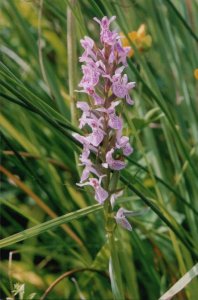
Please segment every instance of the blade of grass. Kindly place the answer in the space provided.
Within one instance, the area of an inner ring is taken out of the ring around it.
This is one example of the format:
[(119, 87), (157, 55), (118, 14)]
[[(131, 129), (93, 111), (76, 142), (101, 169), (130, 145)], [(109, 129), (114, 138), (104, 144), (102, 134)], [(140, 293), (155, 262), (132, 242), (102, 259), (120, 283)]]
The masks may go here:
[(194, 265), (190, 271), (189, 271), (173, 285), (168, 291), (159, 298), (159, 300), (169, 300), (184, 288), (187, 286), (194, 277), (198, 276), (198, 263)]
[(150, 201), (140, 192), (139, 192), (122, 174), (120, 178), (123, 183), (132, 191), (142, 199), (144, 203), (150, 207), (159, 217), (175, 234), (181, 241), (186, 247), (190, 252), (192, 256), (196, 259), (198, 259), (198, 254), (190, 245), (186, 240), (180, 233), (172, 224), (160, 211), (155, 204), (154, 204)]
[(96, 204), (76, 211), (74, 212), (69, 213), (51, 220), (35, 226), (31, 228), (18, 233), (14, 235), (8, 237), (0, 241), (0, 248), (6, 247), (16, 243), (32, 237), (46, 232), (46, 231), (54, 229), (59, 226), (63, 224), (82, 217), (94, 212), (94, 213), (98, 211), (102, 210), (103, 207), (99, 204)]
[[(21, 189), (34, 200), (37, 205), (46, 213), (52, 218), (57, 218), (57, 215), (49, 208), (47, 204), (46, 204), (28, 187), (22, 181), (12, 174), (6, 169), (2, 166), (0, 166), (0, 172), (1, 172), (7, 176), (10, 179)], [(62, 225), (61, 225), (64, 231), (74, 240), (81, 246), (83, 245), (83, 244), (80, 238), (65, 224), (64, 224)]]
[(166, 0), (165, 4), (166, 2), (172, 10), (173, 10), (176, 15), (180, 20), (184, 26), (195, 40), (197, 43), (198, 41), (198, 37), (194, 32), (190, 26), (188, 24), (184, 18), (180, 13), (172, 2), (171, 0)]

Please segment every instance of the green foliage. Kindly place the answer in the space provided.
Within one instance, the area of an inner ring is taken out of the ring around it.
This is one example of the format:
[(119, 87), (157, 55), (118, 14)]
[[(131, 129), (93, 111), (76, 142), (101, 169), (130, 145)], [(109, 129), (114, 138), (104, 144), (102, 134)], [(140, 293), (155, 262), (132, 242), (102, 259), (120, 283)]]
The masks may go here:
[[(163, 0), (149, 1), (118, 0), (76, 1), (75, 6), (72, 1), (52, 0), (37, 1), (1, 0), (0, 5), (0, 99), (1, 111), (0, 118), (2, 135), (1, 144), (1, 153), (2, 167), (0, 168), (2, 183), (0, 200), (2, 225), (1, 230), (2, 263), (0, 267), (2, 278), (0, 285), (4, 299), (8, 297), (36, 299), (44, 294), (49, 286), (52, 286), (47, 299), (138, 299), (157, 299), (196, 264), (198, 256), (198, 204), (197, 200), (198, 188), (198, 109), (197, 102), (198, 84), (193, 74), (198, 65), (197, 50), (198, 6), (196, 1)], [(136, 31), (143, 22), (146, 26), (148, 34), (152, 37), (152, 46), (145, 52), (139, 52), (133, 43), (134, 55), (129, 60), (128, 76), (131, 81), (136, 81), (137, 85), (133, 97), (135, 101), (135, 107), (123, 111), (127, 132), (133, 144), (134, 152), (129, 159), (127, 170), (121, 173), (119, 188), (124, 187), (124, 196), (119, 200), (127, 209), (136, 210), (151, 207), (146, 214), (132, 218), (133, 232), (129, 233), (120, 229), (116, 229), (116, 239), (111, 241), (114, 252), (109, 265), (109, 246), (106, 240), (102, 207), (97, 205), (90, 190), (82, 190), (76, 186), (80, 171), (76, 161), (75, 153), (79, 153), (79, 146), (72, 137), (72, 132), (80, 130), (76, 127), (73, 102), (76, 98), (85, 99), (84, 95), (73, 93), (81, 76), (80, 66), (75, 59), (82, 53), (79, 41), (86, 34), (98, 40), (98, 28), (92, 20), (95, 16), (100, 18), (104, 15), (117, 15), (116, 28), (125, 33)], [(180, 299), (197, 299), (198, 290), (197, 277), (180, 292)], [(75, 30), (72, 35), (67, 12), (70, 7), (73, 13)], [(53, 286), (50, 285), (63, 275), (63, 279)], [(115, 262), (119, 260), (120, 270)]]

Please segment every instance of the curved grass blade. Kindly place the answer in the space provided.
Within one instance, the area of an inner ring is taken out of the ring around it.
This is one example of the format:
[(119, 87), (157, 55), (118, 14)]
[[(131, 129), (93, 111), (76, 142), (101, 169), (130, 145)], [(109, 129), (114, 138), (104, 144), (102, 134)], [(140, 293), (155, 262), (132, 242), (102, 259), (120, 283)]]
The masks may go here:
[(6, 247), (29, 238), (36, 236), (49, 230), (55, 229), (57, 227), (63, 224), (82, 217), (94, 212), (94, 213), (98, 211), (102, 210), (103, 207), (99, 204), (96, 204), (91, 206), (63, 215), (52, 220), (45, 222), (23, 231), (8, 237), (0, 241), (0, 248)]
[[(55, 219), (57, 216), (51, 208), (39, 197), (26, 185), (19, 179), (2, 166), (0, 164), (0, 172), (1, 172), (7, 176), (10, 179), (24, 192), (32, 198), (35, 202), (44, 212), (50, 216), (50, 217)], [(80, 238), (65, 224), (63, 224), (62, 227), (65, 232), (74, 240), (80, 245), (82, 246), (83, 244)]]
[(167, 3), (177, 16), (180, 20), (184, 26), (189, 32), (194, 39), (198, 42), (198, 37), (191, 28), (180, 13), (172, 2), (171, 0), (166, 0)]
[[(49, 123), (55, 128), (57, 129), (62, 133), (68, 138), (73, 141), (75, 141), (75, 140), (71, 134), (69, 134), (63, 127), (61, 122), (61, 126), (60, 124), (57, 120), (49, 116), (42, 111), (36, 108), (30, 104), (27, 105), (30, 105), (30, 110), (35, 113), (39, 115), (45, 120)], [(20, 101), (15, 99), (14, 98), (15, 104), (17, 100), (18, 104), (17, 102), (18, 105)], [(76, 129), (72, 130), (74, 129), (71, 130), (76, 132), (77, 131)], [(11, 100), (10, 96), (9, 99), (10, 100)], [(65, 127), (68, 125), (63, 126)], [(7, 98), (8, 100), (8, 97)]]
[[(154, 174), (155, 179), (163, 185), (174, 194), (175, 194), (175, 195), (179, 201), (181, 201), (190, 209), (197, 215), (198, 215), (198, 211), (186, 201), (186, 199), (179, 194), (175, 189), (162, 179), (158, 176)], [(128, 161), (135, 165), (139, 168), (147, 173), (149, 173), (149, 171), (148, 169), (137, 162), (133, 160), (129, 157), (128, 156)]]
[[(40, 114), (42, 113), (43, 117), (44, 115), (42, 111), (41, 113), (40, 110), (29, 104), (25, 104), (25, 103), (17, 99), (5, 94), (0, 92), (0, 96), (3, 100), (7, 100), (24, 108), (27, 110), (28, 110), (34, 113)], [(66, 129), (68, 129), (71, 127), (68, 127), (67, 123), (66, 123), (55, 118), (54, 117), (54, 121), (55, 121), (60, 125)], [(73, 128), (72, 131), (76, 132), (80, 132), (78, 128)]]
[(172, 224), (161, 212), (156, 206), (155, 204), (154, 204), (150, 201), (140, 192), (122, 175), (121, 174), (120, 178), (123, 183), (128, 186), (128, 188), (132, 191), (142, 199), (144, 203), (150, 207), (160, 218), (175, 234), (186, 247), (194, 258), (197, 259), (198, 259), (198, 253), (193, 249), (189, 243)]
[(190, 271), (189, 271), (173, 285), (168, 291), (159, 298), (159, 300), (169, 300), (184, 288), (187, 286), (194, 277), (198, 276), (198, 263), (194, 265)]

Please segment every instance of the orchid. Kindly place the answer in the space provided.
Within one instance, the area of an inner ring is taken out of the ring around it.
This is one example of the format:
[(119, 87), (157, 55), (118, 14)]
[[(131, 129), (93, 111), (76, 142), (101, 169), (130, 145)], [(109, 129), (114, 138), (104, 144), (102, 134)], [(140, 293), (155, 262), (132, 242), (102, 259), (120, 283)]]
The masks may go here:
[[(81, 110), (82, 114), (79, 120), (79, 129), (86, 129), (84, 135), (74, 134), (74, 136), (83, 146), (83, 150), (80, 156), (80, 165), (84, 168), (82, 172), (80, 181), (77, 185), (81, 187), (88, 186), (93, 188), (96, 201), (102, 204), (109, 203), (112, 211), (118, 199), (123, 193), (123, 189), (116, 189), (117, 181), (112, 191), (111, 186), (115, 176), (126, 167), (125, 156), (128, 156), (134, 151), (130, 144), (129, 137), (122, 135), (123, 127), (123, 121), (121, 115), (118, 111), (120, 105), (125, 98), (127, 104), (132, 105), (133, 101), (130, 95), (131, 90), (135, 87), (135, 82), (129, 82), (127, 75), (123, 73), (127, 65), (127, 57), (131, 47), (123, 47), (121, 43), (121, 39), (117, 32), (110, 30), (110, 25), (115, 20), (114, 16), (109, 19), (106, 16), (101, 19), (93, 18), (100, 26), (100, 40), (103, 48), (99, 48), (95, 42), (90, 37), (86, 37), (80, 41), (84, 51), (79, 61), (83, 63), (82, 68), (83, 76), (78, 86), (83, 89), (77, 91), (89, 95), (89, 103), (82, 101), (77, 101), (77, 108)], [(125, 228), (132, 230), (125, 216), (124, 211), (121, 207), (113, 220)], [(90, 156), (91, 152), (95, 154)]]

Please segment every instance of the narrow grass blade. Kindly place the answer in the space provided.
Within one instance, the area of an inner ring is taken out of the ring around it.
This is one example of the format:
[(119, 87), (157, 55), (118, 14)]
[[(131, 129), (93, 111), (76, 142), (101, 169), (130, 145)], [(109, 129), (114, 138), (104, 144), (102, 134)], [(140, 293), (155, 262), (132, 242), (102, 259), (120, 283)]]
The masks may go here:
[(94, 212), (94, 213), (98, 211), (102, 210), (103, 207), (99, 204), (97, 204), (69, 213), (64, 215), (43, 223), (35, 226), (31, 228), (18, 233), (8, 237), (0, 241), (0, 248), (6, 247), (16, 243), (46, 232), (46, 231), (54, 229), (59, 226), (63, 224), (82, 217)]
[(189, 284), (194, 277), (198, 276), (198, 262), (197, 264), (193, 266), (191, 270), (189, 271), (173, 285), (168, 291), (159, 298), (159, 300), (169, 300)]

